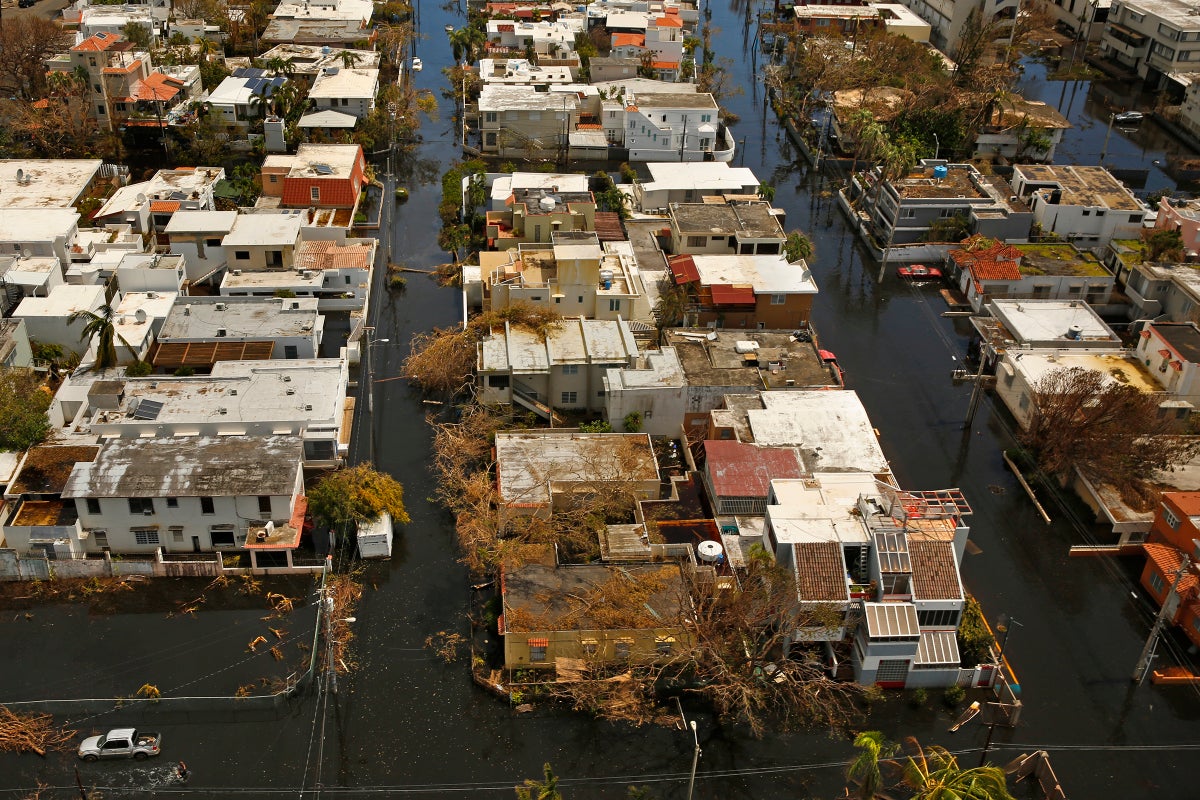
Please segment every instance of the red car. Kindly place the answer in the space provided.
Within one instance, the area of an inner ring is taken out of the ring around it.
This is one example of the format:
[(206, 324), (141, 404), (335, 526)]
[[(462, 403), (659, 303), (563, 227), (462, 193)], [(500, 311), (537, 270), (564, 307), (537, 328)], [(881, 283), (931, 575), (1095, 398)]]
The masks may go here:
[(903, 278), (928, 280), (941, 278), (942, 274), (941, 270), (935, 267), (929, 267), (919, 264), (915, 264), (910, 266), (902, 266), (897, 269), (897, 274)]

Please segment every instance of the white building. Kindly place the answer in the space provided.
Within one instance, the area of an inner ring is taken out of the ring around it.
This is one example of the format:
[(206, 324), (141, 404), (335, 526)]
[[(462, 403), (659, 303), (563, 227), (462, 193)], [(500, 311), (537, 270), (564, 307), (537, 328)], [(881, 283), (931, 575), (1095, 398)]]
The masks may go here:
[(61, 346), (66, 352), (82, 356), (88, 351), (90, 341), (81, 337), (87, 322), (81, 318), (71, 323), (70, 316), (77, 312), (98, 312), (105, 304), (105, 288), (99, 285), (83, 286), (65, 284), (54, 287), (46, 297), (25, 297), (18, 306), (12, 317), (24, 320), (29, 338), (41, 344), (53, 344)]
[(264, 359), (317, 359), (323, 334), (324, 317), (317, 311), (317, 298), (248, 298), (179, 297), (158, 334), (158, 348), (153, 359), (157, 369), (173, 369), (181, 367), (208, 368), (219, 360), (240, 360), (224, 356), (224, 350), (240, 349), (244, 352), (251, 351)]
[(189, 283), (198, 284), (208, 282), (228, 264), (228, 258), (222, 241), (232, 230), (239, 216), (237, 211), (179, 211), (173, 215), (162, 235), (168, 242), (172, 252), (184, 256), (186, 263), (186, 277)]
[(68, 209), (75, 205), (96, 182), (104, 179), (101, 175), (103, 162), (99, 159), (0, 159), (0, 208), (57, 208)]
[(1195, 4), (1187, 0), (1113, 0), (1100, 43), (1100, 55), (1136, 73), (1153, 88), (1161, 88), (1171, 73), (1191, 71), (1200, 59), (1200, 16), (1196, 15)]
[(167, 253), (125, 253), (116, 267), (117, 286), (123, 292), (169, 292), (180, 293), (182, 287), (187, 278), (187, 260), (183, 255)]
[(486, 58), (479, 61), (479, 78), (486, 84), (495, 84), (518, 85), (529, 87), (539, 87), (570, 84), (579, 78), (569, 65), (553, 65), (541, 66), (523, 58), (510, 58), (498, 59)]
[(264, 62), (279, 59), (289, 62), (296, 75), (315, 76), (328, 67), (346, 67), (349, 60), (351, 66), (357, 68), (378, 68), (381, 55), (379, 51), (344, 48), (334, 48), (325, 46), (282, 43), (260, 54), (259, 58)]
[[(379, 241), (372, 238), (345, 238), (345, 229), (327, 229), (330, 238), (300, 240), (286, 263), (291, 268), (259, 267), (260, 260), (254, 255), (265, 248), (247, 242), (242, 245), (246, 250), (234, 249), (231, 266), (241, 263), (236, 257), (241, 252), (250, 252), (255, 267), (231, 268), (223, 278), (220, 292), (225, 297), (271, 297), (282, 291), (291, 293), (298, 298), (318, 297), (320, 311), (360, 310), (366, 307), (370, 289), (370, 279)], [(275, 244), (265, 245), (267, 255), (275, 252)]]
[(966, 2), (951, 0), (901, 0), (902, 4), (931, 25), (929, 41), (952, 59), (956, 57), (966, 23), (973, 13), (978, 14), (984, 26), (997, 23), (997, 38), (1007, 37), (1009, 27), (1004, 21), (1014, 19), (1018, 11), (1019, 3), (1015, 0), (970, 0)]
[(629, 150), (629, 161), (731, 161), (735, 152), (732, 134), (720, 119), (718, 106), (711, 94), (694, 92), (639, 92), (625, 95), (624, 101), (606, 100), (602, 102), (604, 131), (609, 141)]
[(488, 173), (486, 179), (489, 189), (490, 204), (487, 210), (503, 212), (507, 210), (515, 193), (545, 191), (551, 194), (560, 193), (584, 193), (589, 191), (589, 177), (582, 174), (521, 172), (509, 173)]
[(175, 213), (181, 210), (213, 210), (215, 206), (213, 189), (217, 182), (225, 178), (224, 167), (189, 167), (158, 170), (150, 180), (126, 185), (113, 193), (95, 214), (96, 224), (121, 223), (129, 224), (133, 230), (142, 233), (163, 229)]
[(283, 0), (270, 15), (275, 19), (322, 20), (336, 20), (357, 22), (364, 26), (370, 22), (375, 7), (370, 0)]
[(706, 196), (757, 196), (760, 183), (750, 168), (732, 167), (727, 163), (714, 161), (697, 163), (663, 162), (649, 162), (644, 165), (650, 176), (649, 181), (636, 180), (633, 186), (633, 202), (635, 209), (644, 213), (665, 212), (671, 203), (686, 203), (701, 202)]
[(104, 443), (94, 461), (76, 463), (61, 497), (74, 500), (89, 552), (142, 553), (161, 549), (170, 552), (198, 552), (237, 548), (245, 544), (251, 528), (269, 522), (287, 525), (304, 502), (302, 442), (297, 436), (204, 436), (176, 438), (116, 439)]
[(335, 111), (362, 119), (368, 116), (375, 107), (375, 100), (379, 84), (379, 70), (375, 68), (356, 67), (350, 68), (330, 66), (318, 73), (308, 94), (318, 112), (323, 111)]
[(269, 104), (264, 104), (262, 98), (269, 98), (272, 93), (286, 83), (286, 77), (280, 76), (268, 77), (263, 70), (251, 68), (239, 68), (211, 91), (206, 101), (210, 105), (212, 112), (218, 114), (222, 124), (232, 127), (249, 128), (251, 120), (265, 116)]
[[(19, 303), (22, 297), (33, 296), (45, 297), (57, 286), (61, 285), (65, 282), (61, 263), (56, 256), (43, 257), (13, 255), (0, 258), (0, 279), (6, 286), (5, 292), (0, 292), (0, 310), (6, 315)], [(8, 294), (13, 288), (22, 290), (20, 295)]]
[(348, 450), (351, 421), (346, 396), (349, 369), (344, 359), (298, 359), (283, 361), (216, 361), (210, 375), (173, 378), (158, 376), (107, 381), (75, 377), (58, 392), (54, 418), (63, 417), (69, 433), (106, 439), (117, 438), (177, 437), (183, 439), (202, 437), (293, 435), (302, 441), (303, 460), (308, 467), (338, 466)]
[(615, 427), (631, 413), (637, 413), (643, 420), (642, 430), (652, 435), (677, 435), (682, 427), (685, 414), (689, 409), (689, 392), (687, 379), (674, 347), (664, 347), (659, 350), (648, 351), (629, 368), (609, 368), (603, 376), (603, 399), (605, 416)]
[(62, 264), (70, 263), (72, 257), (71, 250), (78, 237), (78, 222), (81, 215), (72, 208), (23, 208), (7, 207), (0, 216), (0, 255), (19, 255), (39, 257), (57, 257)]
[(1135, 351), (1138, 358), (1142, 360), (1163, 391), (1172, 395), (1176, 400), (1185, 401), (1196, 408), (1200, 408), (1200, 331), (1194, 322), (1181, 323), (1149, 323), (1142, 328)]
[[(129, 292), (122, 296), (114, 308), (114, 321), (115, 347), (119, 364), (125, 365), (147, 360), (157, 334), (170, 311), (177, 296), (174, 292)], [(83, 363), (94, 363), (96, 359), (96, 344), (94, 340), (92, 346)]]
[(243, 271), (282, 270), (292, 268), (304, 221), (303, 214), (298, 213), (262, 213), (237, 215), (228, 233), (223, 237), (221, 245), (228, 259), (229, 269), (226, 279)]
[(1105, 168), (1064, 165), (1014, 165), (1013, 190), (1020, 198), (1027, 198), (1036, 222), (1045, 233), (1051, 233), (1083, 247), (1103, 247), (1113, 239), (1139, 238), (1151, 210)]

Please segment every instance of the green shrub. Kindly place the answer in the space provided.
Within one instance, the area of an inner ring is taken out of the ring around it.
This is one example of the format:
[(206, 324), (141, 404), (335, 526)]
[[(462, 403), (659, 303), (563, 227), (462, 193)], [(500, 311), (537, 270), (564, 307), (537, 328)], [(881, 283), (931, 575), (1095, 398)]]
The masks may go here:
[(143, 361), (138, 361), (126, 368), (126, 377), (143, 377), (149, 375), (153, 372), (153, 367), (149, 362)]
[(181, 366), (174, 371), (174, 377), (189, 377), (195, 375), (195, 368), (188, 366)]
[(964, 688), (956, 685), (947, 688), (944, 693), (943, 700), (947, 707), (954, 708), (958, 706), (963, 700), (966, 693)]
[(596, 421), (581, 423), (579, 427), (580, 432), (589, 433), (611, 433), (613, 430), (611, 424), (603, 420), (596, 420)]
[(633, 433), (641, 432), (643, 420), (640, 412), (634, 411), (625, 416), (623, 423), (626, 432)]
[(883, 700), (885, 696), (882, 688), (878, 684), (874, 684), (865, 687), (861, 695), (861, 700), (868, 707)]
[(401, 275), (395, 274), (390, 277), (389, 284), (389, 288), (398, 292), (404, 292), (407, 288), (407, 279)]
[(917, 688), (910, 693), (909, 698), (910, 705), (911, 705), (915, 708), (919, 708), (925, 706), (928, 700), (928, 691), (924, 688)]

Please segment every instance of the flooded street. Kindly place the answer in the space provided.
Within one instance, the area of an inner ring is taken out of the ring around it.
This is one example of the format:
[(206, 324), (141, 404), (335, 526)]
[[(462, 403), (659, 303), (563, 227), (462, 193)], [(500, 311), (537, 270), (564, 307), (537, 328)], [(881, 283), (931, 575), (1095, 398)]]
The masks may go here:
[[(1129, 678), (1152, 617), (1127, 564), (1101, 559), (1068, 559), (1067, 548), (1091, 535), (1050, 502), (1054, 524), (1044, 525), (1003, 464), (999, 452), (1011, 443), (1010, 423), (987, 401), (968, 430), (961, 428), (971, 387), (952, 387), (950, 375), (966, 356), (969, 324), (941, 317), (944, 306), (934, 287), (905, 284), (890, 274), (880, 286), (835, 204), (839, 177), (813, 173), (768, 112), (739, 10), (713, 5), (714, 47), (732, 60), (742, 95), (727, 102), (742, 120), (733, 128), (743, 150), (734, 160), (777, 186), (774, 203), (787, 211), (787, 227), (810, 231), (817, 251), (813, 267), (820, 290), (813, 317), (823, 345), (837, 354), (851, 388), (861, 393), (898, 480), (910, 489), (962, 488), (975, 511), (963, 578), (993, 624), (1001, 613), (1018, 621), (1005, 650), (1020, 681), (1025, 708), (1017, 729), (996, 729), (993, 759), (1001, 763), (1038, 747), (1050, 749), (1055, 769), (1070, 796), (1115, 800), (1181, 790), (1195, 781), (1188, 754), (1166, 750), (1124, 750), (1125, 745), (1167, 745), (1194, 740), (1200, 693), (1187, 687), (1132, 686)], [(373, 298), (377, 343), (374, 445), (378, 465), (402, 481), (412, 522), (398, 536), (392, 562), (368, 564), (355, 630), (356, 669), (324, 711), (311, 693), (272, 713), (205, 709), (190, 713), (145, 707), (92, 716), (73, 727), (137, 724), (165, 732), (163, 764), (83, 764), (83, 780), (111, 797), (176, 790), (164, 769), (183, 758), (193, 774), (184, 794), (195, 797), (313, 796), (315, 785), (336, 796), (512, 796), (512, 785), (552, 764), (567, 798), (625, 797), (628, 785), (646, 786), (658, 798), (684, 798), (693, 742), (684, 731), (607, 724), (554, 708), (521, 715), (472, 684), (465, 662), (445, 663), (428, 650), (426, 639), (443, 631), (467, 634), (470, 593), (466, 571), (457, 563), (450, 519), (433, 503), (427, 406), (397, 376), (411, 335), (461, 319), (461, 293), (411, 274), (405, 294), (387, 294), (380, 269)], [(0, 624), (9, 651), (0, 668), (0, 699), (57, 695), (88, 673), (86, 648), (126, 649), (143, 663), (159, 649), (175, 654), (164, 688), (230, 668), (243, 656), (205, 644), (226, 635), (239, 643), (262, 614), (257, 611), (199, 611), (191, 642), (147, 639), (136, 615), (125, 615), (100, 638), (85, 612), (59, 609), (70, 643), (43, 644), (59, 635), (57, 617)], [(699, 720), (700, 758), (697, 798), (830, 797), (840, 793), (850, 745), (819, 730), (758, 740), (689, 709)], [(424, 268), (445, 260), (435, 244), (441, 172), (458, 156), (451, 104), (442, 98), (442, 118), (423, 127), (425, 143), (399, 169), (411, 199), (394, 209), (389, 241), (393, 260)], [(895, 697), (875, 708), (865, 726), (962, 751), (964, 764), (975, 764), (987, 730), (974, 724), (951, 736), (952, 715), (934, 695), (922, 709)], [(1075, 126), (1059, 149), (1059, 161), (1097, 162), (1108, 118), (1086, 84), (1047, 83), (1041, 65), (1029, 64), (1024, 82), (1040, 99), (1072, 98), (1068, 115)], [(0, 754), (0, 789), (34, 787), (38, 779), (56, 788), (55, 797), (75, 796), (72, 753), (46, 758)], [(1112, 134), (1108, 163), (1147, 172), (1146, 192), (1170, 185), (1171, 177), (1151, 163), (1176, 145), (1158, 139), (1148, 124), (1144, 132)], [(441, 92), (450, 56), (442, 26), (462, 20), (433, 4), (422, 5), (419, 86)], [(197, 681), (196, 692), (219, 693), (229, 679)]]

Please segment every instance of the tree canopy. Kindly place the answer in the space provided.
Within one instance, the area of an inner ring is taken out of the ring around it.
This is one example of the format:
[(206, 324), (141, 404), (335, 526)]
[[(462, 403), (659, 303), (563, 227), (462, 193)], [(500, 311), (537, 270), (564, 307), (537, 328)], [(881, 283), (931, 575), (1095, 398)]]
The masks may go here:
[(0, 450), (19, 451), (24, 450), (44, 440), (52, 429), (46, 414), (52, 398), (38, 374), (30, 370), (13, 368), (0, 370)]
[(309, 508), (314, 517), (335, 528), (343, 528), (352, 523), (360, 523), (376, 519), (384, 512), (388, 513), (396, 523), (407, 524), (410, 520), (404, 504), (402, 486), (388, 474), (379, 472), (366, 465), (358, 465), (326, 475), (308, 493)]

